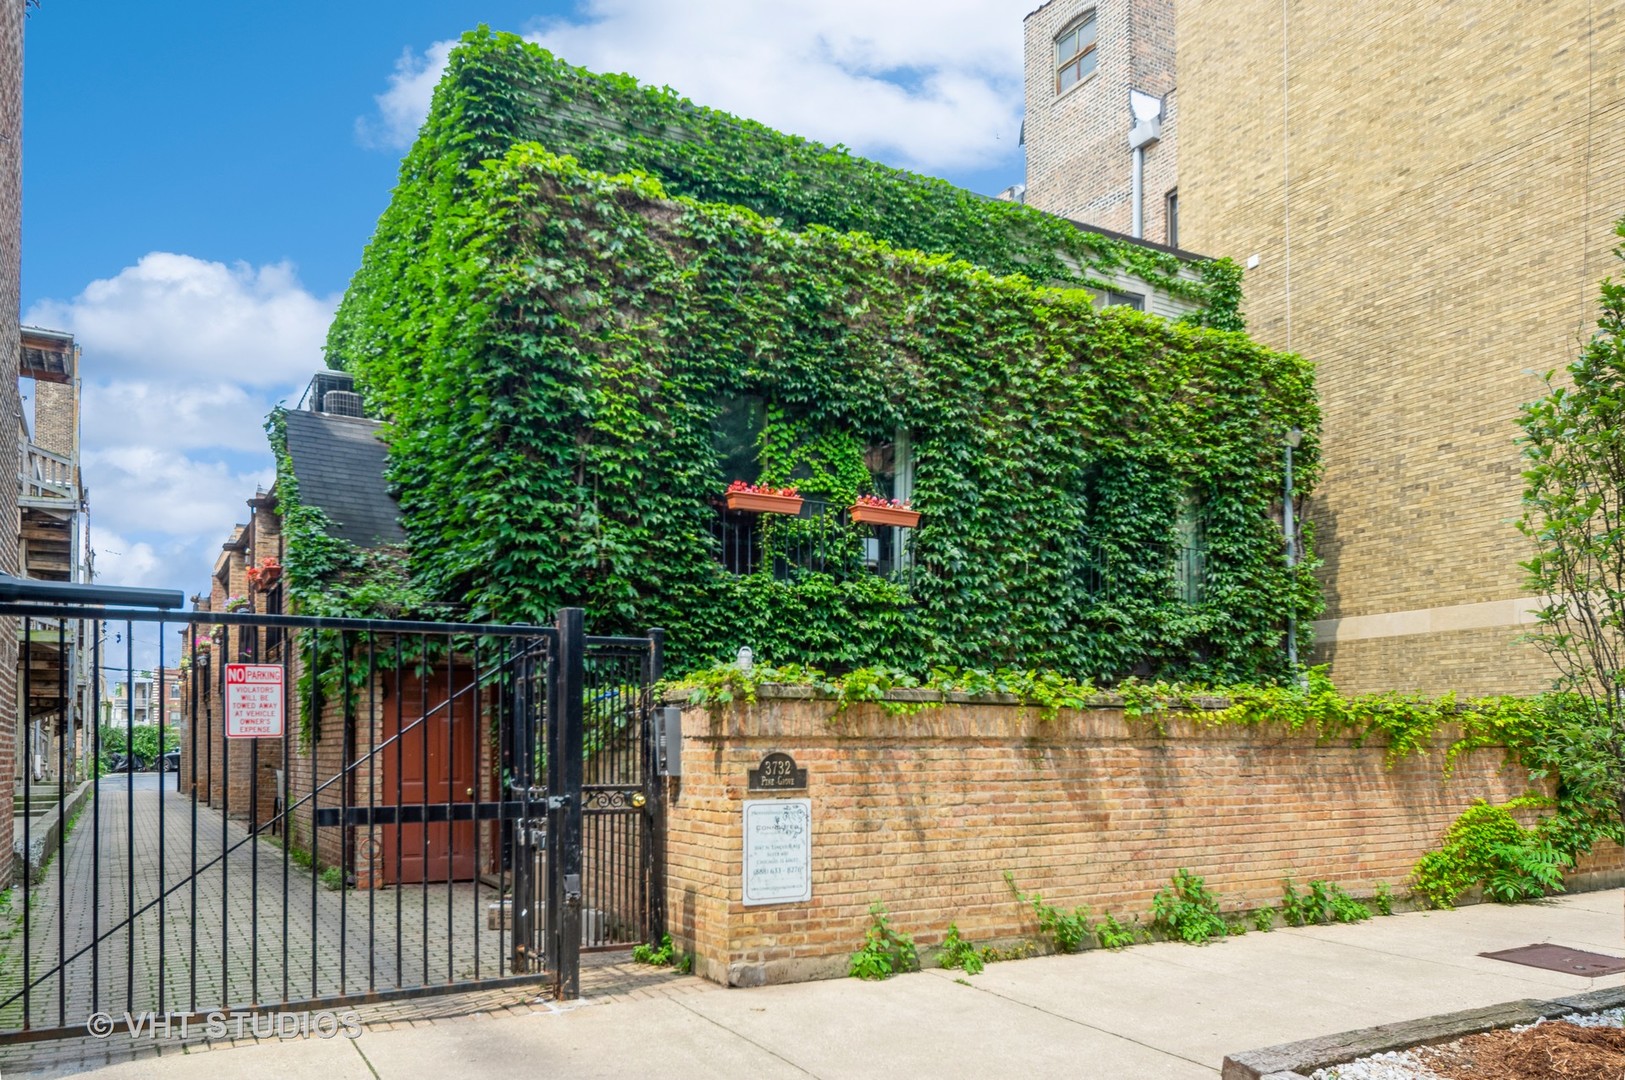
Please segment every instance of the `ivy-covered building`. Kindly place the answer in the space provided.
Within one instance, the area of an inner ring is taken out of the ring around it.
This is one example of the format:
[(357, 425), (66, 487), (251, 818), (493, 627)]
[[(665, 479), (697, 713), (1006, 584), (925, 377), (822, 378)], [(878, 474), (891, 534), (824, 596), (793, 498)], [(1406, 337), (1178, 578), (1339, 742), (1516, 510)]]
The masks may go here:
[[(1280, 674), (1286, 621), (1318, 610), (1312, 578), (1286, 569), (1281, 535), (1282, 434), (1300, 427), (1299, 490), (1314, 483), (1317, 409), (1309, 363), (1251, 342), (1240, 329), (1238, 269), (959, 190), (693, 105), (671, 93), (576, 69), (516, 37), (475, 31), (454, 51), (426, 122), (329, 334), (327, 363), (352, 375), (388, 446), (388, 482), (400, 506), (407, 560), (370, 558), (298, 495), (282, 434), (279, 490), (290, 595), (308, 611), (458, 611), (483, 620), (545, 621), (559, 605), (582, 604), (595, 631), (666, 627), (669, 667), (681, 668), (750, 647), (764, 660), (834, 666), (1048, 666), (1103, 678), (1176, 671), (1236, 679)], [(733, 480), (798, 491), (796, 515), (730, 510), (723, 492)], [(852, 510), (862, 495), (908, 502), (920, 515), (916, 528), (862, 524)]]

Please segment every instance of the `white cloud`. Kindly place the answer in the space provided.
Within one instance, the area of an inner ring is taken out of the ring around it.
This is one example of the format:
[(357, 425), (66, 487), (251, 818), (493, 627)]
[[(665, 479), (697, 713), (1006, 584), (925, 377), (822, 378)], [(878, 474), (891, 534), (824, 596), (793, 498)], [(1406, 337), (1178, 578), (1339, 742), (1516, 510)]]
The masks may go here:
[[(940, 170), (992, 165), (1014, 152), (1022, 106), (1020, 13), (1001, 0), (909, 0), (879, 5), (861, 0), (788, 0), (770, 5), (734, 0), (692, 0), (684, 5), (642, 0), (586, 0), (580, 18), (543, 20), (534, 25), (530, 37), (569, 61), (596, 71), (629, 72), (648, 85), (669, 85), (696, 102), (754, 119), (773, 127), (917, 169)], [(406, 146), (426, 113), (434, 84), (452, 42), (435, 42), (422, 57), (404, 56), (379, 102), (378, 118), (357, 123), (377, 143)]]
[(206, 535), (218, 537), (217, 544), (228, 539), (232, 525), (246, 520), (248, 500), (258, 487), (268, 488), (275, 478), (268, 451), (238, 464), (202, 455), (192, 456), (159, 447), (131, 445), (84, 451), (81, 459), (91, 496), (91, 515), (117, 532), (176, 537)]
[(23, 322), (72, 332), (82, 351), (82, 470), (88, 491), (98, 579), (111, 583), (179, 588), (190, 594), (205, 586), (215, 556), (234, 524), (247, 518), (246, 500), (275, 479), (263, 422), (280, 399), (292, 402), (322, 361), (322, 345), (338, 297), (316, 297), (301, 286), (291, 265), (228, 265), (179, 254), (154, 252), (109, 278), (93, 281), (71, 300), (43, 300), (25, 313)]
[(95, 280), (70, 301), (43, 300), (25, 314), (26, 323), (71, 331), (87, 355), (87, 375), (105, 379), (134, 372), (148, 377), (230, 379), (250, 387), (276, 386), (299, 379), (321, 365), (322, 345), (338, 297), (317, 298), (303, 288), (287, 262), (255, 267), (240, 262), (232, 266), (180, 254), (152, 252), (109, 279)]
[(97, 581), (104, 584), (152, 587), (158, 584), (161, 561), (153, 546), (146, 542), (138, 542), (113, 532), (100, 530), (92, 526), (91, 541), (95, 554), (95, 571)]
[(365, 147), (402, 149), (410, 145), (428, 112), (434, 88), (439, 79), (455, 40), (435, 42), (419, 57), (410, 47), (403, 50), (385, 92), (374, 97), (379, 111), (377, 117), (359, 117), (355, 123), (357, 138)]

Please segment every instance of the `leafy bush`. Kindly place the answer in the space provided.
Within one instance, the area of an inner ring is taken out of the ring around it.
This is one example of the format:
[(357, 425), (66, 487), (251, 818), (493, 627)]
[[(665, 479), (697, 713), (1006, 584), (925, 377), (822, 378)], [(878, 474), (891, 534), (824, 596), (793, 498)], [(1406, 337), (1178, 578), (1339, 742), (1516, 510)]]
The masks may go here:
[(1470, 888), (1482, 884), (1486, 896), (1498, 902), (1509, 903), (1532, 899), (1563, 890), (1563, 871), (1573, 864), (1574, 858), (1537, 829), (1525, 829), (1511, 814), (1514, 809), (1544, 805), (1544, 800), (1526, 797), (1495, 807), (1479, 799), (1446, 830), (1439, 849), (1423, 856), (1412, 868), (1412, 890), (1432, 907), (1449, 908)]
[(1086, 906), (1075, 908), (1069, 913), (1046, 903), (1040, 894), (1023, 894), (1016, 885), (1012, 873), (1007, 870), (1003, 876), (1020, 902), (1031, 906), (1041, 930), (1050, 936), (1057, 952), (1069, 954), (1076, 952), (1092, 934)]
[(983, 953), (972, 944), (962, 938), (956, 924), (951, 922), (948, 931), (939, 949), (939, 957), (942, 968), (958, 968), (971, 976), (983, 970), (985, 963)]
[(115, 724), (102, 724), (99, 729), (101, 756), (104, 768), (110, 767), (112, 756), (127, 753), (128, 747), (133, 746), (135, 755), (147, 766), (153, 766), (159, 756), (160, 736), (164, 752), (178, 749), (180, 745), (177, 729), (171, 725), (137, 724), (128, 726)]
[(660, 967), (674, 967), (678, 972), (686, 974), (692, 969), (693, 958), (691, 954), (678, 953), (669, 934), (663, 934), (658, 946), (652, 943), (644, 943), (633, 946), (632, 955), (633, 962)]
[(1142, 938), (1143, 932), (1138, 925), (1137, 917), (1132, 925), (1124, 925), (1113, 915), (1108, 913), (1102, 921), (1096, 925), (1094, 933), (1098, 942), (1102, 947), (1113, 950), (1121, 949), (1132, 945)]
[(1370, 908), (1351, 897), (1341, 886), (1319, 879), (1311, 880), (1307, 892), (1299, 893), (1290, 875), (1283, 883), (1282, 916), (1289, 926), (1303, 926), (1316, 924), (1347, 923), (1363, 921), (1371, 917)]
[(1220, 914), (1217, 897), (1206, 888), (1202, 877), (1193, 875), (1186, 869), (1180, 868), (1175, 874), (1170, 885), (1158, 891), (1152, 902), (1152, 927), (1170, 938), (1193, 944), (1201, 944), (1229, 935), (1229, 928)]
[(849, 963), (849, 976), (871, 980), (884, 979), (898, 973), (919, 970), (918, 953), (911, 936), (897, 931), (891, 927), (885, 907), (878, 900), (870, 906), (871, 923), (863, 946), (851, 956)]
[(1262, 907), (1254, 911), (1251, 916), (1254, 929), (1263, 932), (1270, 932), (1274, 929), (1275, 913), (1274, 908)]

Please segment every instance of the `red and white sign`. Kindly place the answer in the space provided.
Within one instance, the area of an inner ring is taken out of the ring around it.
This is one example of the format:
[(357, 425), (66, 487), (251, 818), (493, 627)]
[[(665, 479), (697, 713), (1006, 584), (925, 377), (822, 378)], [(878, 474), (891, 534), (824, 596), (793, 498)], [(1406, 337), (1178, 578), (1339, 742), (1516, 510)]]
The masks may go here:
[(284, 735), (284, 674), (281, 666), (232, 663), (226, 665), (225, 736), (232, 738), (276, 738)]

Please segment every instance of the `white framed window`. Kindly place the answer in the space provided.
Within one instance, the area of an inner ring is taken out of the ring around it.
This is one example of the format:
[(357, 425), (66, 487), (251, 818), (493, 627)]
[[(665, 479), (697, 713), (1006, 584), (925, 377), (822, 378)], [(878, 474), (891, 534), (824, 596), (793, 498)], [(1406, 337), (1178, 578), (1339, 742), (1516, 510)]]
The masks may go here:
[(1097, 19), (1095, 10), (1090, 10), (1069, 24), (1055, 40), (1056, 93), (1064, 93), (1093, 74), (1097, 64)]

